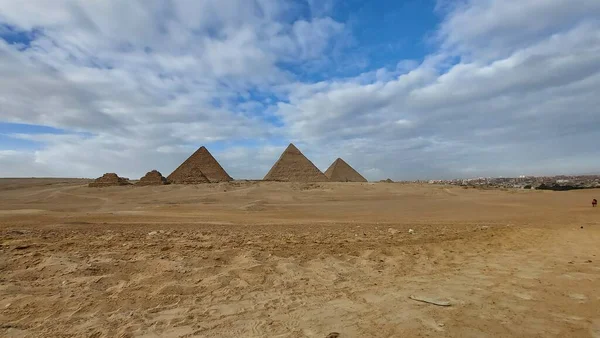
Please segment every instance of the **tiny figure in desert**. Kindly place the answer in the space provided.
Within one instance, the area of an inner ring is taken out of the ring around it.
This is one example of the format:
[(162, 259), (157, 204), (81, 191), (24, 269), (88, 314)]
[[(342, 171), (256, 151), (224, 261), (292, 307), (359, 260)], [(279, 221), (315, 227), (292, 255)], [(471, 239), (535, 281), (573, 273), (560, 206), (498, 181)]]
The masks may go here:
[(595, 207), (597, 206), (597, 200), (594, 198), (592, 201), (592, 206)]

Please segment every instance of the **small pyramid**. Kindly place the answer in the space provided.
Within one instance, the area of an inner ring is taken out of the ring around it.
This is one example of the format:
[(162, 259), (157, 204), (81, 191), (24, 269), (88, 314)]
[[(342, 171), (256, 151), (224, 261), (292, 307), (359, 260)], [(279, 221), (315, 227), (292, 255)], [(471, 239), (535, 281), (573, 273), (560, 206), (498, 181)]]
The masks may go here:
[(178, 184), (188, 184), (231, 181), (233, 180), (204, 146), (202, 146), (185, 161), (174, 171), (167, 177), (168, 181)]
[(283, 153), (264, 178), (264, 180), (271, 181), (305, 182), (320, 182), (329, 181), (327, 177), (307, 158), (292, 144), (290, 144)]
[(87, 185), (90, 187), (101, 187), (118, 186), (129, 185), (131, 184), (127, 179), (120, 177), (115, 173), (105, 173), (103, 176), (98, 178), (92, 182)]
[(325, 172), (325, 176), (329, 178), (332, 182), (366, 182), (368, 181), (353, 168), (343, 160), (341, 158), (337, 158)]
[(162, 175), (158, 170), (153, 170), (149, 172), (136, 183), (136, 185), (140, 186), (157, 185), (163, 185), (168, 183), (166, 178), (162, 176)]

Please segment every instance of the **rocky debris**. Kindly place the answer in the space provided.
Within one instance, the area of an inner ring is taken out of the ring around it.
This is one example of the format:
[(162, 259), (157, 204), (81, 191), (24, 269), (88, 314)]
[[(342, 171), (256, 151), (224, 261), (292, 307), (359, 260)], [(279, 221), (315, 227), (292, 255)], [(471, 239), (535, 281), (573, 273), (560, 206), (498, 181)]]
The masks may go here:
[(263, 179), (267, 181), (303, 182), (325, 182), (330, 180), (308, 159), (304, 156), (300, 150), (290, 143), (290, 144)]
[(387, 230), (389, 234), (394, 235), (398, 233), (400, 231), (396, 230), (398, 229), (388, 228), (388, 230)]
[(202, 146), (167, 177), (169, 182), (177, 184), (190, 184), (216, 182), (224, 182), (233, 180), (221, 166), (208, 150), (206, 147)]
[(336, 182), (367, 182), (367, 180), (359, 173), (346, 162), (342, 159), (338, 157), (324, 173), (327, 178), (331, 181)]
[(131, 184), (127, 179), (120, 177), (115, 173), (105, 173), (103, 176), (98, 178), (92, 182), (87, 185), (90, 187), (101, 187), (118, 186), (131, 185)]
[(168, 184), (167, 180), (160, 172), (156, 170), (153, 170), (149, 172), (136, 183), (136, 185), (140, 186), (157, 185), (163, 185)]

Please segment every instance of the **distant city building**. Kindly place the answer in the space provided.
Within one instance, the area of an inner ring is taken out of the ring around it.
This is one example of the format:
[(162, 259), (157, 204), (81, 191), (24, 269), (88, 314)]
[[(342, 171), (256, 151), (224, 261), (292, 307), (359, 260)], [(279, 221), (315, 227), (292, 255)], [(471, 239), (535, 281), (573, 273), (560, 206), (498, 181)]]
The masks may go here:
[[(555, 176), (531, 176), (521, 175), (514, 178), (503, 177), (493, 178), (486, 178), (482, 177), (462, 179), (438, 180), (431, 180), (425, 181), (429, 184), (452, 185), (456, 185), (470, 187), (490, 187), (501, 188), (526, 189), (567, 190), (593, 188), (600, 188), (600, 175), (590, 175), (568, 176), (563, 175)], [(412, 181), (406, 183), (420, 183), (424, 181)]]

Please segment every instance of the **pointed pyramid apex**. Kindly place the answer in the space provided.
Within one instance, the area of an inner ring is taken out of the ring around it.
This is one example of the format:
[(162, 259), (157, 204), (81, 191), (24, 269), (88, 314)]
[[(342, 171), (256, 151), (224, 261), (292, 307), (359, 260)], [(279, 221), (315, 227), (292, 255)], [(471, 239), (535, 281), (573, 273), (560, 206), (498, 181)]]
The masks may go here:
[(284, 153), (300, 153), (301, 155), (301, 151), (292, 143), (291, 142), (285, 150)]
[(330, 166), (325, 172), (325, 176), (329, 178), (331, 181), (338, 182), (366, 182), (368, 181), (353, 168), (341, 158), (337, 158)]
[(302, 182), (321, 182), (328, 181), (327, 177), (307, 158), (302, 153), (296, 146), (290, 143), (264, 178), (264, 180), (275, 181)]
[(214, 182), (230, 181), (233, 180), (226, 172), (208, 150), (205, 146), (202, 146), (195, 152), (174, 171), (168, 178), (168, 179), (174, 183), (191, 183)]

